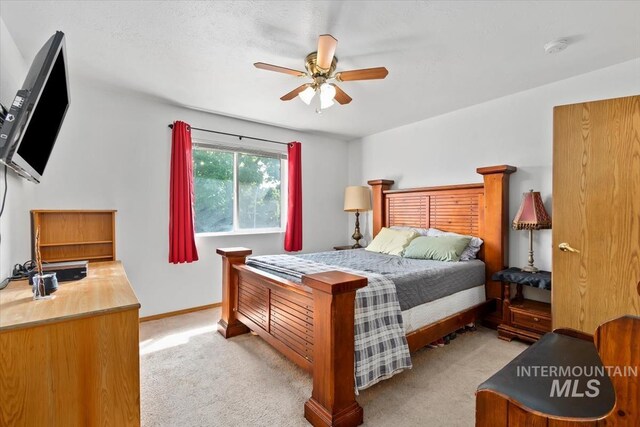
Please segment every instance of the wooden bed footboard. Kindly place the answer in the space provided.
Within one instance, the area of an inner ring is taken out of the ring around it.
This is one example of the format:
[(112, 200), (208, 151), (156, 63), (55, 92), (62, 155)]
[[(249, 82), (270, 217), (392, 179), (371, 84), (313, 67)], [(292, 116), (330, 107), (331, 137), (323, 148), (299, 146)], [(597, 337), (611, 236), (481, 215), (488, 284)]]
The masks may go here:
[(246, 258), (252, 251), (246, 248), (223, 248), (216, 251), (223, 259), (223, 291), (222, 314), (217, 330), (227, 338), (253, 331), (291, 360), (311, 373), (313, 378), (313, 392), (304, 409), (305, 418), (314, 426), (355, 426), (363, 423), (363, 410), (355, 399), (354, 354), (355, 295), (357, 289), (367, 286), (367, 278), (337, 271), (332, 271), (303, 276), (302, 285), (295, 283), (245, 265)]
[[(222, 314), (217, 330), (226, 338), (253, 331), (289, 359), (312, 374), (313, 382), (312, 397), (305, 403), (304, 412), (305, 417), (313, 426), (357, 426), (363, 423), (363, 410), (355, 399), (354, 354), (355, 297), (357, 289), (367, 286), (367, 278), (338, 271), (333, 271), (303, 276), (301, 285), (246, 265), (245, 260), (252, 251), (246, 248), (223, 248), (216, 251), (223, 259), (223, 291)], [(411, 353), (469, 323), (475, 322), (494, 309), (495, 301), (489, 300), (412, 332), (406, 336)]]

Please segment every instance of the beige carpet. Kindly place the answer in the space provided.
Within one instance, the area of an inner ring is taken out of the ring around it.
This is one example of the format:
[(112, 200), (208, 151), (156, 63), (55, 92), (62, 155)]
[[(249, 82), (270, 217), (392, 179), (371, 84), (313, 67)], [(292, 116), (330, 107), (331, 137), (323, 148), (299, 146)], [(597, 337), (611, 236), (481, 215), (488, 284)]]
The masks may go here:
[[(141, 409), (143, 426), (308, 426), (303, 416), (303, 405), (311, 391), (311, 378), (302, 370), (287, 360), (256, 336), (246, 335), (226, 340), (215, 331), (215, 324), (219, 316), (219, 308), (148, 322), (141, 324)], [(517, 342), (508, 343), (498, 339), (494, 331), (481, 328), (477, 332), (463, 334), (443, 348), (420, 350), (412, 356), (414, 368), (361, 392), (358, 401), (364, 409), (366, 426), (473, 426), (475, 406), (474, 393), (477, 386), (527, 347)]]

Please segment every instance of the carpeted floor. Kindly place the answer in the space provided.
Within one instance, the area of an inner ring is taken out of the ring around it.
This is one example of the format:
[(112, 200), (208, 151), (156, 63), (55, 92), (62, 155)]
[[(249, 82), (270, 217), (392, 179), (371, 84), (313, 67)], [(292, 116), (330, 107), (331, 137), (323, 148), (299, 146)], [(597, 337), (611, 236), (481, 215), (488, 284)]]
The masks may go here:
[[(308, 426), (303, 416), (303, 405), (311, 391), (311, 378), (302, 370), (284, 358), (261, 339), (249, 334), (226, 340), (214, 330), (219, 316), (219, 308), (149, 322), (141, 323), (141, 409), (143, 426)], [(412, 355), (414, 368), (361, 392), (358, 400), (365, 413), (365, 426), (474, 426), (475, 391), (478, 385), (520, 353), (527, 346), (516, 341), (508, 343), (497, 338), (495, 331), (480, 328), (476, 332), (462, 334), (449, 345), (438, 349), (423, 349)]]

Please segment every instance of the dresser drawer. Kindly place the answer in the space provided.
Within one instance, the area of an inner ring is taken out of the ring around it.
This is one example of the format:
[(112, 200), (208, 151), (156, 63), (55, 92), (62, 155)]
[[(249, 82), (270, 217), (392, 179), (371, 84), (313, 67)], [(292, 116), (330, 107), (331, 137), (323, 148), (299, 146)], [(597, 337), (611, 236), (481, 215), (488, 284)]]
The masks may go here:
[(543, 316), (538, 313), (533, 313), (524, 311), (516, 310), (512, 308), (511, 313), (511, 321), (513, 325), (543, 333), (551, 331), (551, 320), (548, 316)]

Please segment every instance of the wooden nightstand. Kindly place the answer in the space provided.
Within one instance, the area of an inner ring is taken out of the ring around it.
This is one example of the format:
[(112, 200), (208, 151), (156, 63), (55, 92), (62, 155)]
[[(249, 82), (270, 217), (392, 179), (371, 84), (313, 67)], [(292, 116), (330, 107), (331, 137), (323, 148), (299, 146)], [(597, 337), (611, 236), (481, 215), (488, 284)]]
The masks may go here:
[[(528, 300), (523, 297), (522, 286), (529, 286), (551, 290), (551, 272), (541, 271), (534, 273), (523, 272), (516, 268), (510, 268), (494, 274), (492, 279), (501, 281), (503, 285), (503, 321), (498, 327), (498, 337), (505, 340), (510, 341), (515, 338), (530, 342), (535, 342), (543, 335), (552, 330), (551, 313), (551, 305), (540, 301)], [(511, 300), (511, 284), (516, 284), (517, 288), (515, 297)]]

